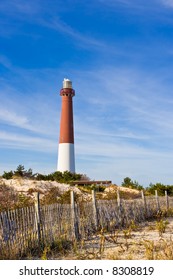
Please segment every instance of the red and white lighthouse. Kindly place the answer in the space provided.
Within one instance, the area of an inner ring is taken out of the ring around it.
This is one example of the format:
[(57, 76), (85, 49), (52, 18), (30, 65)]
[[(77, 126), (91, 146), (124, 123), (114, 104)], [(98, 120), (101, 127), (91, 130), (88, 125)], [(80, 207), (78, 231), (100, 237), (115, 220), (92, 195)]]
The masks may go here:
[(64, 79), (63, 83), (63, 87), (60, 91), (60, 96), (62, 96), (62, 106), (61, 111), (60, 130), (59, 145), (58, 158), (58, 165), (57, 170), (62, 172), (67, 171), (71, 171), (69, 172), (75, 173), (75, 165), (74, 144), (74, 139), (73, 118), (73, 104), (72, 99), (75, 94), (75, 90), (72, 87), (72, 82), (68, 79)]

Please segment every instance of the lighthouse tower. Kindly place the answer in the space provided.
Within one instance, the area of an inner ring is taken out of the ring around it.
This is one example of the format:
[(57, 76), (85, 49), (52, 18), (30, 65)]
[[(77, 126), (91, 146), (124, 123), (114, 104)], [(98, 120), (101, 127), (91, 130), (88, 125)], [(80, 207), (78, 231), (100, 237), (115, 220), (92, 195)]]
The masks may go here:
[(59, 149), (58, 154), (58, 165), (57, 170), (62, 172), (67, 171), (71, 171), (69, 172), (75, 173), (75, 166), (74, 145), (74, 140), (73, 119), (73, 106), (72, 99), (75, 94), (75, 90), (72, 87), (72, 82), (68, 79), (64, 79), (63, 83), (63, 87), (60, 91), (60, 95), (62, 98), (61, 116), (60, 125)]

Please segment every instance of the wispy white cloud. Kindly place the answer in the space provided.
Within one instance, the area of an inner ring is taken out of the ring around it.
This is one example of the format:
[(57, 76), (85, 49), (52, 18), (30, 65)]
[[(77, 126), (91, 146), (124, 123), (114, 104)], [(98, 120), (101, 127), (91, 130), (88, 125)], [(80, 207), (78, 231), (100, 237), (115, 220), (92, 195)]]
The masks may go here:
[[(112, 68), (110, 71), (103, 71), (101, 70), (89, 75), (88, 79), (91, 80), (97, 90), (92, 91), (92, 87), (85, 85), (83, 88), (85, 89), (84, 93), (86, 105), (88, 101), (93, 108), (97, 108), (97, 113), (100, 117), (100, 123), (106, 124), (106, 121), (110, 121), (115, 122), (114, 128), (119, 125), (116, 120), (126, 126), (133, 130), (134, 129), (144, 129), (150, 133), (153, 131), (153, 133), (167, 134), (172, 135), (172, 124), (171, 120), (173, 116), (172, 109), (170, 105), (171, 101), (171, 86), (167, 86), (163, 77), (163, 72), (161, 80), (157, 75), (152, 77), (138, 71)], [(101, 92), (103, 93), (100, 97)], [(89, 110), (91, 110), (91, 106)]]
[(134, 9), (138, 9), (138, 10), (142, 8), (142, 9), (146, 9), (154, 7), (153, 6), (154, 3), (155, 5), (155, 0), (148, 1), (138, 0), (97, 0), (101, 3), (108, 6), (117, 7), (117, 5), (121, 5), (125, 7), (130, 7)]
[(28, 127), (28, 119), (24, 116), (19, 115), (15, 112), (10, 112), (8, 109), (0, 108), (0, 122), (1, 122), (12, 125), (19, 127), (24, 128)]
[[(57, 127), (56, 119), (58, 116), (58, 106), (56, 106), (56, 103), (58, 95), (56, 91), (56, 70), (49, 71), (49, 69), (40, 70), (30, 69), (23, 69), (16, 67), (14, 67), (6, 57), (2, 57), (1, 62), (7, 67), (9, 71), (8, 75), (1, 78), (0, 93), (1, 98), (0, 111), (0, 124), (8, 125), (17, 129), (23, 129), (29, 132), (39, 134), (52, 136), (57, 134)], [(55, 82), (50, 81), (49, 76)], [(57, 112), (51, 109), (57, 108)], [(9, 75), (12, 77), (9, 80)], [(54, 85), (52, 88), (52, 83)]]
[(140, 1), (141, 0), (135, 1), (137, 0), (106, 0), (108, 1), (104, 0), (98, 0), (99, 2), (105, 4), (114, 6), (118, 4), (127, 5), (133, 5), (137, 3), (137, 1), (139, 5)]
[(166, 22), (168, 22), (172, 24), (172, 19), (166, 12), (165, 14), (165, 9), (169, 8), (173, 8), (173, 1), (171, 0), (152, 0), (148, 1), (140, 0), (98, 0), (100, 4), (105, 5), (103, 6), (108, 7), (111, 9), (116, 9), (119, 7), (127, 10), (128, 8), (128, 13), (130, 14), (134, 14), (138, 16), (142, 15), (142, 18), (150, 18), (151, 21), (151, 14), (152, 16), (152, 20), (156, 19), (161, 21), (165, 23)]
[(20, 149), (18, 150), (23, 149), (30, 151), (40, 151), (44, 153), (49, 153), (56, 152), (57, 150), (57, 144), (55, 141), (48, 139), (43, 138), (45, 137), (40, 137), (30, 136), (22, 134), (11, 133), (3, 131), (1, 131), (0, 134), (0, 146), (5, 148)]
[[(52, 115), (53, 114), (48, 115), (47, 119), (43, 110), (42, 112), (42, 105), (40, 105), (40, 107), (34, 109), (34, 103), (33, 105), (33, 109), (31, 103), (30, 104), (31, 112), (29, 108), (28, 107), (27, 113), (24, 113), (26, 104), (25, 102), (21, 102), (20, 105), (15, 102), (15, 100), (11, 101), (9, 106), (8, 102), (5, 106), (0, 106), (0, 124), (7, 125), (8, 125), (9, 129), (12, 127), (16, 129), (22, 129), (26, 131), (47, 136), (51, 137), (51, 135), (54, 135), (55, 127), (55, 118), (54, 118), (51, 123), (50, 119)], [(20, 113), (20, 108), (22, 112), (23, 110), (23, 114)], [(49, 129), (46, 128), (49, 127)], [(41, 97), (40, 100), (41, 102)]]
[[(16, 0), (10, 5), (9, 1), (1, 3), (0, 6), (0, 12), (8, 14), (14, 18), (16, 18), (19, 20), (23, 20), (30, 23), (49, 28), (50, 29), (55, 30), (60, 33), (73, 39), (75, 44), (82, 46), (84, 48), (92, 47), (98, 50), (103, 50), (101, 49), (107, 46), (105, 42), (88, 35), (84, 33), (81, 33), (73, 28), (65, 22), (61, 20), (59, 16), (61, 9), (57, 9), (56, 16), (54, 11), (51, 12), (45, 1), (42, 6), (42, 1), (36, 0), (38, 1), (31, 1), (24, 3), (20, 0)], [(9, 34), (9, 27), (7, 30), (3, 32)], [(45, 14), (49, 17), (45, 19)], [(17, 34), (19, 32), (16, 28)]]
[(12, 65), (11, 64), (10, 60), (4, 55), (0, 54), (0, 64), (9, 69), (10, 69)]
[[(103, 130), (97, 131), (96, 135), (91, 129), (91, 134), (86, 132), (82, 135), (77, 133), (75, 145), (76, 149), (77, 169), (89, 175), (94, 179), (112, 179), (114, 183), (119, 184), (121, 183), (122, 179), (128, 176), (143, 183), (145, 187), (148, 186), (150, 182), (158, 182), (158, 181), (170, 183), (171, 181), (171, 166), (173, 163), (172, 156), (170, 152), (173, 148), (171, 144), (169, 144), (166, 150), (161, 148), (161, 146), (158, 147), (158, 142), (166, 140), (164, 138), (156, 137), (154, 134), (148, 135), (148, 139), (130, 139), (136, 141), (128, 141), (131, 140), (124, 137), (117, 137), (116, 132), (114, 136), (105, 133), (105, 136)], [(165, 166), (166, 168), (166, 172), (168, 176), (165, 179)], [(92, 128), (94, 128), (94, 124)]]
[[(23, 5), (23, 1), (16, 0), (9, 9), (9, 2), (1, 4), (0, 8), (2, 13), (8, 14), (16, 21), (17, 19), (17, 26), (19, 23), (19, 28), (9, 25), (8, 26), (8, 21), (3, 24), (5, 25), (0, 26), (1, 30), (2, 30), (2, 34), (9, 36), (9, 34), (13, 35), (17, 33), (23, 32), (20, 25), (20, 21), (36, 25), (37, 26), (49, 28), (51, 30), (57, 31), (61, 36), (68, 37), (73, 45), (78, 46), (83, 49), (92, 50), (98, 51), (102, 53), (108, 50), (113, 54), (119, 54), (123, 53), (125, 55), (126, 52), (123, 52), (121, 48), (116, 47), (116, 45), (111, 45), (104, 40), (100, 36), (98, 37), (90, 30), (86, 29), (82, 33), (71, 24), (61, 19), (61, 7), (56, 9), (51, 11), (49, 7), (45, 1), (42, 6), (42, 1), (36, 0), (38, 1), (30, 1)], [(38, 36), (33, 33), (27, 34), (24, 35), (31, 36)], [(67, 18), (64, 15), (63, 19)]]
[(43, 18), (39, 18), (37, 22), (38, 24), (42, 26), (47, 27), (52, 30), (54, 30), (61, 34), (62, 36), (66, 36), (72, 40), (72, 44), (78, 46), (83, 49), (86, 49), (90, 51), (96, 51), (100, 53), (103, 53), (109, 51), (110, 53), (119, 55), (121, 54), (126, 55), (126, 51), (125, 53), (121, 48), (118, 48), (115, 44), (111, 45), (106, 42), (106, 41), (99, 37), (96, 37), (91, 31), (89, 36), (87, 30), (83, 32), (79, 32), (79, 31), (60, 19), (60, 18), (56, 16), (57, 17), (53, 17), (49, 20), (44, 20)]
[(33, 15), (41, 11), (41, 7), (40, 2), (39, 0), (31, 1), (25, 1), (25, 2), (22, 0), (16, 0), (10, 1), (12, 0), (8, 0), (4, 1), (1, 1), (0, 4), (0, 11), (1, 13), (12, 14), (16, 16), (17, 18), (20, 14), (29, 15)]
[(99, 48), (105, 47), (105, 42), (103, 42), (94, 38), (90, 37), (85, 34), (83, 34), (74, 29), (70, 26), (61, 20), (56, 18), (57, 19), (53, 19), (50, 21), (40, 21), (41, 24), (50, 28), (58, 31), (69, 36), (74, 39), (74, 40), (80, 44), (85, 44), (82, 46), (91, 46)]
[(173, 8), (173, 0), (160, 0), (161, 3), (166, 6), (169, 7)]

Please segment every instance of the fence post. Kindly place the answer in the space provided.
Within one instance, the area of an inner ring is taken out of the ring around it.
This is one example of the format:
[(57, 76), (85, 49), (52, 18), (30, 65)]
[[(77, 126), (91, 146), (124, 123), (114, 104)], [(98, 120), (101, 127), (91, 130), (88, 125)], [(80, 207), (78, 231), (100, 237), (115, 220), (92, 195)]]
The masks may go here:
[(37, 233), (39, 245), (40, 245), (41, 241), (41, 219), (40, 204), (40, 193), (38, 192), (33, 194), (36, 196), (35, 197), (35, 217), (37, 229)]
[(117, 201), (118, 207), (121, 207), (121, 200), (119, 190), (117, 188)]
[(98, 214), (96, 202), (95, 192), (96, 191), (92, 190), (92, 197), (93, 211), (94, 221), (96, 229), (97, 231), (98, 227)]
[(145, 215), (147, 216), (147, 207), (146, 198), (144, 194), (144, 192), (145, 191), (141, 190), (141, 194), (144, 208)]
[(170, 209), (169, 208), (169, 198), (167, 192), (167, 190), (165, 190), (165, 194), (166, 204), (166, 210)]
[(72, 191), (70, 192), (71, 202), (71, 221), (72, 231), (72, 235), (75, 240), (78, 240), (79, 238), (79, 233), (78, 222), (76, 217), (75, 204), (74, 195), (74, 191)]
[(159, 201), (158, 192), (159, 191), (155, 190), (155, 195), (157, 208), (158, 213), (160, 210), (160, 205)]
[(123, 218), (124, 220), (123, 215), (123, 209), (121, 201), (120, 193), (118, 189), (117, 190), (117, 198), (118, 212), (118, 222), (121, 227), (123, 224)]

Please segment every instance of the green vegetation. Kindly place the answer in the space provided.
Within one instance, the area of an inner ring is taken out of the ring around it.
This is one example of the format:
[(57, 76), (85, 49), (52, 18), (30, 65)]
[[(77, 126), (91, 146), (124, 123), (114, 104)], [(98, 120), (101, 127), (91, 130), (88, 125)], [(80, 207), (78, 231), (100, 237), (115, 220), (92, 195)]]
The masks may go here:
[(152, 184), (152, 182), (148, 188), (146, 188), (146, 189), (149, 194), (155, 194), (155, 190), (159, 191), (158, 192), (159, 197), (160, 196), (164, 196), (165, 195), (165, 191), (167, 191), (167, 193), (169, 196), (173, 196), (173, 185), (165, 185), (160, 183)]
[(80, 186), (80, 183), (79, 186), (78, 186), (80, 190), (85, 191), (83, 192), (91, 193), (92, 189), (93, 190), (96, 192), (104, 192), (104, 191), (106, 187), (104, 185), (100, 185), (94, 184), (88, 185)]
[(2, 178), (9, 180), (7, 179), (12, 179), (13, 175), (14, 175), (13, 171), (7, 172), (4, 171), (3, 176), (2, 174)]
[(82, 174), (72, 173), (68, 171), (63, 172), (57, 171), (47, 175), (45, 175), (38, 173), (33, 174), (33, 172), (31, 168), (30, 168), (27, 170), (26, 171), (24, 166), (20, 164), (21, 165), (18, 165), (15, 171), (10, 171), (8, 172), (4, 171), (2, 178), (6, 179), (21, 178), (40, 180), (49, 181), (56, 181), (62, 183), (68, 183), (85, 179), (85, 180), (89, 180), (89, 179), (86, 175)]
[(122, 186), (125, 187), (133, 189), (141, 190), (144, 189), (142, 185), (141, 185), (136, 181), (132, 181), (131, 178), (127, 177), (123, 179), (125, 180), (122, 182)]
[(165, 221), (162, 219), (158, 221), (156, 221), (156, 229), (158, 230), (160, 238), (161, 236), (162, 238), (163, 233), (165, 233), (166, 228), (168, 224), (168, 221), (167, 220)]
[(15, 177), (30, 178), (34, 178), (35, 174), (33, 174), (33, 172), (31, 168), (30, 168), (27, 170), (26, 171), (23, 165), (18, 165), (15, 171), (6, 172), (5, 170), (2, 176), (2, 178), (7, 179), (11, 179)]
[(43, 180), (48, 181), (48, 180), (52, 181), (56, 181), (62, 183), (67, 183), (75, 181), (81, 180), (82, 176), (82, 174), (72, 173), (68, 171), (63, 172), (57, 171), (56, 172), (46, 175), (41, 174), (37, 174), (35, 177), (36, 180)]
[(122, 185), (123, 187), (132, 188), (130, 189), (144, 190), (147, 192), (145, 193), (149, 195), (153, 195), (155, 194), (155, 190), (157, 190), (159, 196), (163, 196), (165, 195), (165, 191), (167, 191), (167, 195), (172, 196), (173, 196), (173, 185), (166, 185), (159, 183), (154, 184), (150, 183), (149, 188), (148, 186), (145, 190), (144, 188), (144, 187), (140, 185), (137, 181), (133, 181), (131, 178), (127, 177), (123, 179)]

